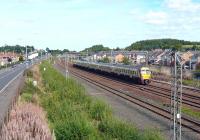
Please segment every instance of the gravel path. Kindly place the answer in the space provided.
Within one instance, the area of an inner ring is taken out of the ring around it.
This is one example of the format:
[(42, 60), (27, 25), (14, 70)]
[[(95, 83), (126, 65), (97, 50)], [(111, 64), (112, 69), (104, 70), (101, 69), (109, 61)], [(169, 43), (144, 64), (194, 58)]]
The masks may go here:
[[(109, 105), (112, 107), (114, 115), (115, 115), (119, 118), (129, 123), (131, 123), (135, 125), (141, 130), (148, 129), (148, 128), (153, 129), (159, 129), (166, 139), (170, 139), (170, 134), (169, 130), (170, 126), (169, 125), (169, 121), (160, 116), (156, 115), (155, 114), (132, 103), (116, 96), (102, 89), (83, 80), (75, 77), (74, 78), (82, 84), (86, 89), (89, 95), (93, 96), (95, 98), (99, 98), (103, 100)], [(182, 129), (184, 130), (182, 139), (185, 140), (200, 140), (200, 135), (198, 135), (186, 129)], [(63, 75), (65, 72), (62, 68), (57, 65), (54, 65)]]

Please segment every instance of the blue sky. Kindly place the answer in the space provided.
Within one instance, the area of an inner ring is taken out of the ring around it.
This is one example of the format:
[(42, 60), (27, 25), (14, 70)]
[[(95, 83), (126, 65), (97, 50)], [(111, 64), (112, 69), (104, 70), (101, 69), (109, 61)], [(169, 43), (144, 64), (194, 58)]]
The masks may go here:
[(5, 0), (0, 0), (0, 46), (7, 44), (12, 45), (18, 44), (23, 45), (33, 45), (37, 48), (44, 48), (48, 47), (51, 49), (66, 49), (79, 51), (96, 44), (102, 44), (105, 46), (112, 48), (119, 47), (123, 48), (136, 41), (147, 39), (160, 38), (174, 38), (195, 41), (200, 41), (199, 34), (200, 36), (200, 0)]

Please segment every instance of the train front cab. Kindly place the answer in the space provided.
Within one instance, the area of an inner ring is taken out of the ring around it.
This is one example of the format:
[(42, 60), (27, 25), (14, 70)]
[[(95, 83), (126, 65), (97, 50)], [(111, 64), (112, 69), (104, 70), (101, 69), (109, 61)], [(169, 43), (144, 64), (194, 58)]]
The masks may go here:
[(148, 67), (141, 67), (140, 71), (141, 83), (141, 84), (148, 85), (150, 83), (151, 77), (151, 72)]

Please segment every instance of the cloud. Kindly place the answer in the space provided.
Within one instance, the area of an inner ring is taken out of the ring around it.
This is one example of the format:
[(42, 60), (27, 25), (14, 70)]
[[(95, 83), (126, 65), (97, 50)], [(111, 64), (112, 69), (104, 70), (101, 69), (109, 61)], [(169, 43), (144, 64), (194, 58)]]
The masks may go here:
[(178, 11), (192, 12), (196, 12), (196, 11), (200, 10), (200, 4), (198, 3), (196, 3), (191, 0), (166, 0), (165, 3), (167, 7)]
[[(200, 2), (195, 2), (191, 0), (165, 0), (161, 3), (160, 3), (159, 7), (153, 7), (153, 6), (148, 9), (140, 9), (138, 13), (137, 10), (133, 10), (129, 12), (132, 16), (132, 18), (134, 18), (140, 22), (142, 26), (142, 24), (146, 24), (147, 26), (143, 25), (142, 27), (145, 32), (143, 33), (147, 38), (149, 37), (153, 38), (166, 37), (170, 37), (186, 39), (196, 40), (198, 39), (198, 35), (196, 35), (200, 33), (200, 24), (199, 26), (200, 20)], [(136, 15), (139, 18), (135, 18)]]
[(167, 23), (168, 14), (164, 12), (160, 11), (159, 12), (151, 11), (147, 13), (144, 17), (144, 21), (149, 24), (158, 25), (162, 25)]

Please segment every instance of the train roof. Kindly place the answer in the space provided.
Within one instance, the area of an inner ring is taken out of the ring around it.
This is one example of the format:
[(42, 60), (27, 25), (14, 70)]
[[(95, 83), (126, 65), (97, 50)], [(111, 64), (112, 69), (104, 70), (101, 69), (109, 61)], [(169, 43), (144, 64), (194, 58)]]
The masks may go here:
[[(123, 68), (128, 69), (133, 69), (133, 70), (137, 69), (137, 70), (143, 67), (145, 67), (145, 65), (144, 64), (136, 65), (129, 65), (117, 64), (103, 63), (96, 62), (82, 61), (77, 61), (75, 62), (83, 63), (94, 64), (98, 65), (112, 67), (121, 68), (125, 69)], [(147, 66), (146, 68), (148, 68)]]

